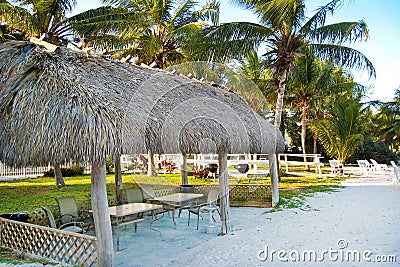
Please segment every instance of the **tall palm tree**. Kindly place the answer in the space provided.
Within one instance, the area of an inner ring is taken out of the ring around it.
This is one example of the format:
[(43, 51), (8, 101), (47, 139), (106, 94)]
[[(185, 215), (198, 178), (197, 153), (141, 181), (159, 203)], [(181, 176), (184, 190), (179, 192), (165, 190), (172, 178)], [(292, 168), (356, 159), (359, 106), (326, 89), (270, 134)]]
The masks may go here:
[(311, 130), (317, 134), (327, 154), (332, 157), (337, 158), (343, 165), (346, 159), (350, 157), (354, 153), (356, 149), (362, 142), (364, 138), (361, 133), (359, 117), (360, 117), (360, 104), (351, 99), (346, 100), (336, 101), (335, 108), (329, 117), (321, 120), (313, 121), (310, 125)]
[[(364, 87), (352, 81), (352, 77), (341, 69), (336, 67), (332, 63), (319, 61), (309, 50), (304, 49), (301, 51), (303, 56), (297, 58), (288, 80), (288, 102), (299, 111), (301, 120), (301, 141), (302, 151), (305, 156), (306, 152), (306, 142), (307, 126), (310, 113), (314, 111), (313, 109), (321, 107), (322, 103), (328, 104), (328, 101), (337, 98), (353, 98), (355, 93), (357, 95), (364, 92)], [(306, 162), (306, 157), (303, 158)]]
[(263, 44), (266, 49), (266, 56), (273, 72), (273, 82), (277, 97), (276, 101), (275, 126), (280, 128), (283, 105), (283, 101), (288, 77), (297, 57), (301, 55), (301, 50), (306, 47), (321, 60), (331, 60), (336, 65), (346, 68), (367, 69), (371, 77), (375, 75), (375, 70), (371, 62), (359, 51), (343, 45), (345, 43), (352, 43), (358, 40), (368, 40), (368, 28), (364, 21), (352, 22), (343, 22), (325, 25), (327, 16), (332, 13), (342, 4), (344, 0), (333, 0), (316, 10), (315, 14), (309, 18), (306, 17), (306, 8), (303, 0), (271, 0), (267, 1), (251, 0), (234, 0), (233, 2), (250, 10), (259, 16), (261, 23), (239, 22), (226, 23), (218, 26), (208, 28), (205, 33), (207, 37), (203, 41), (204, 45), (213, 44), (204, 49), (202, 44), (197, 42), (196, 46), (201, 49), (199, 53), (209, 53), (209, 58), (223, 60), (232, 57), (240, 57)]

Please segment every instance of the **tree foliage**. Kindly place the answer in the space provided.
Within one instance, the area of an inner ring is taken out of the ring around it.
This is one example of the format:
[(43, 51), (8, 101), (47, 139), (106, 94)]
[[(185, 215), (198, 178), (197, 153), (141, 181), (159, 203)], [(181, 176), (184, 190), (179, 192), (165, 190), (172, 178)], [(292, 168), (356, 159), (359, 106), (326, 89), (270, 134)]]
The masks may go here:
[(332, 157), (337, 159), (344, 164), (347, 158), (348, 158), (355, 152), (356, 148), (360, 145), (364, 138), (362, 134), (359, 126), (360, 104), (352, 100), (342, 100), (336, 102), (333, 114), (328, 118), (312, 122), (310, 125), (311, 130), (317, 134), (327, 154)]

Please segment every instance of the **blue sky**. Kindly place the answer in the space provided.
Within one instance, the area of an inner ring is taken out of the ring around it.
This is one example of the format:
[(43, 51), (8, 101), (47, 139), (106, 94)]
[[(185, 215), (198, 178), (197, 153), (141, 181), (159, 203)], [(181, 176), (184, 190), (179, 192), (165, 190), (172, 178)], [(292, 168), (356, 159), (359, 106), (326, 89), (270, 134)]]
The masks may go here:
[[(396, 88), (400, 87), (400, 4), (400, 0), (348, 0), (340, 9), (335, 12), (333, 17), (328, 19), (328, 23), (344, 21), (356, 21), (363, 20), (368, 24), (370, 36), (369, 41), (356, 43), (352, 47), (363, 53), (373, 64), (377, 72), (377, 78), (368, 80), (366, 73), (354, 73), (356, 81), (371, 87), (370, 94), (370, 98), (388, 101), (392, 99)], [(235, 21), (247, 21), (258, 22), (257, 17), (250, 12), (241, 9), (230, 4), (229, 0), (220, 0), (221, 4), (221, 23)], [(86, 10), (100, 6), (100, 2), (96, 0), (77, 0), (77, 6), (74, 13), (79, 13)], [(306, 5), (310, 15), (319, 6), (326, 4), (330, 0), (306, 0)]]

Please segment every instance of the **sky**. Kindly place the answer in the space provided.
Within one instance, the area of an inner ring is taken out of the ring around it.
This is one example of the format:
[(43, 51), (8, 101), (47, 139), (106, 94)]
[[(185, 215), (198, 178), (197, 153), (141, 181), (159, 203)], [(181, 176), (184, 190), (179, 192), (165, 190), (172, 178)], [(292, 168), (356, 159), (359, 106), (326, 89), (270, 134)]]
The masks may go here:
[[(369, 40), (355, 43), (351, 47), (356, 49), (365, 55), (372, 63), (376, 70), (376, 78), (368, 79), (367, 71), (361, 72), (353, 72), (356, 81), (370, 88), (369, 91), (369, 100), (391, 101), (394, 96), (395, 90), (400, 87), (400, 14), (400, 0), (346, 0), (343, 6), (335, 11), (334, 15), (328, 18), (327, 23), (355, 21), (364, 20), (368, 26), (369, 30)], [(238, 7), (232, 5), (229, 0), (220, 0), (221, 6), (220, 22), (223, 23), (235, 21), (245, 21), (258, 22), (257, 17), (253, 14)], [(101, 6), (100, 0), (77, 0), (77, 6), (73, 13), (79, 13), (89, 9)], [(305, 0), (306, 6), (308, 11), (311, 16), (318, 7), (326, 4), (330, 0)]]

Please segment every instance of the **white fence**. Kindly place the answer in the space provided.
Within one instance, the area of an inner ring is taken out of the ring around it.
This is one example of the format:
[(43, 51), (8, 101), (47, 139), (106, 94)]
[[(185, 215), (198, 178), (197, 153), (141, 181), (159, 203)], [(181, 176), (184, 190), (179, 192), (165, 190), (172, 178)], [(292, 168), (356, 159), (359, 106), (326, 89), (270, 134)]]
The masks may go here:
[(50, 165), (49, 165), (45, 167), (20, 167), (22, 168), (11, 167), (4, 164), (0, 163), (0, 177), (6, 177), (11, 178), (24, 177), (22, 178), (31, 177), (37, 177), (42, 176), (44, 172), (49, 170), (51, 168)]

